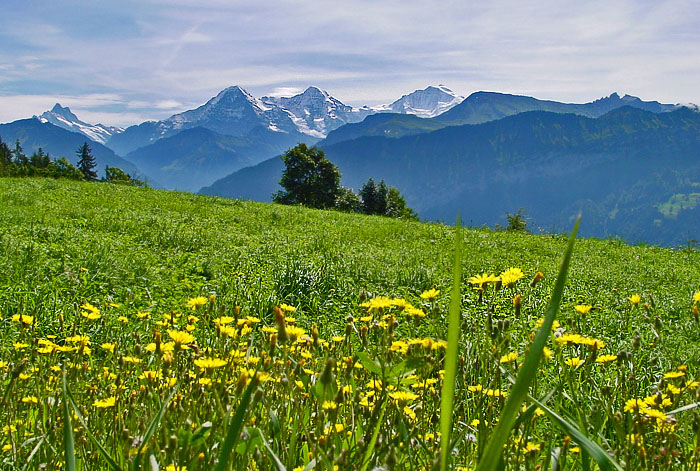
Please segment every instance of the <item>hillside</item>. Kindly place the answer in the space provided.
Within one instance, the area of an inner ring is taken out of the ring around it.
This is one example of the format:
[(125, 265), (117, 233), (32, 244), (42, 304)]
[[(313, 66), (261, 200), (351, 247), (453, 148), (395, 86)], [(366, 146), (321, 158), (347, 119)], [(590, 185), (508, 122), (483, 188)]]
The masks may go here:
[(78, 160), (76, 153), (79, 146), (87, 141), (97, 162), (97, 170), (100, 176), (104, 175), (105, 166), (118, 167), (126, 172), (139, 178), (145, 178), (142, 172), (131, 162), (117, 155), (113, 151), (102, 144), (91, 140), (83, 134), (66, 130), (47, 122), (43, 122), (38, 119), (31, 118), (0, 125), (0, 138), (13, 148), (15, 142), (19, 140), (25, 153), (29, 155), (40, 148), (49, 153), (54, 158), (65, 157), (75, 165)]
[[(700, 209), (694, 196), (700, 183), (700, 113), (686, 108), (659, 114), (625, 105), (595, 119), (573, 114), (532, 111), (477, 125), (450, 126), (431, 132), (397, 138), (368, 136), (321, 146), (329, 159), (340, 168), (345, 186), (357, 188), (369, 177), (382, 178), (402, 191), (408, 202), (424, 219), (450, 221), (458, 211), (472, 226), (504, 224), (506, 211), (512, 213), (522, 206), (531, 217), (531, 227), (557, 232), (569, 226), (574, 215), (582, 210), (589, 224), (582, 229), (584, 235), (599, 237), (617, 236), (634, 243), (643, 242), (675, 246), (700, 237), (696, 223)], [(275, 159), (226, 177), (200, 192), (206, 194), (249, 198), (268, 197), (276, 190), (284, 166)]]
[[(150, 462), (215, 468), (231, 411), (247, 411), (246, 434), (240, 438), (234, 470), (241, 471), (263, 433), (273, 456), (290, 469), (309, 464), (309, 448), (296, 442), (300, 436), (318, 448), (332, 440), (338, 448), (325, 451), (330, 462), (342, 457), (355, 470), (366, 458), (380, 464), (395, 448), (403, 463), (396, 470), (428, 469), (439, 451), (439, 442), (422, 437), (439, 432), (438, 418), (448, 413), (456, 417), (453, 433), (462, 443), (456, 464), (471, 467), (480, 459), (479, 446), (468, 437), (490, 438), (495, 423), (511, 390), (507, 375), (518, 373), (549, 298), (568, 238), (560, 235), (532, 235), (472, 229), (463, 231), (461, 306), (456, 311), (461, 330), (454, 411), (439, 410), (455, 232), (454, 227), (106, 184), (43, 179), (0, 179), (0, 204), (5, 209), (0, 224), (0, 319), (5, 327), (0, 335), (0, 379), (11, 387), (0, 421), (15, 427), (8, 433), (23, 436), (37, 432), (50, 447), (10, 442), (3, 463), (61, 464), (64, 427), (55, 414), (39, 414), (61, 397), (61, 365), (78, 410), (88, 411), (90, 430), (123, 470), (134, 459), (134, 435), (144, 436), (149, 422), (158, 430), (148, 441)], [(690, 307), (700, 300), (700, 251), (627, 246), (619, 242), (579, 239), (575, 250), (547, 360), (540, 363), (532, 395), (555, 391), (546, 405), (566, 417), (582, 417), (576, 428), (598, 427), (592, 439), (605, 445), (604, 453), (631, 469), (644, 469), (645, 456), (630, 452), (629, 433), (644, 433), (650, 449), (658, 449), (669, 436), (659, 425), (672, 424), (674, 458), (695, 460), (692, 406), (696, 399), (700, 335)], [(507, 469), (517, 469), (524, 459), (550, 462), (550, 455), (535, 447), (540, 443), (560, 445), (566, 432), (545, 416), (524, 414), (529, 442), (513, 441), (504, 457)], [(80, 426), (75, 426), (76, 450), (88, 469), (104, 469), (105, 461)], [(630, 412), (630, 401), (652, 401), (662, 386), (674, 400)], [(368, 450), (363, 435), (373, 428), (397, 439)], [(473, 277), (501, 273), (503, 288), (477, 281)], [(409, 450), (398, 443), (399, 432), (426, 445)], [(570, 469), (580, 469), (580, 453), (569, 452)], [(260, 469), (271, 469), (273, 459), (263, 454)], [(153, 422), (160, 409), (166, 413), (162, 423)], [(587, 421), (591, 407), (602, 414)], [(372, 411), (383, 414), (386, 420), (374, 421)], [(325, 425), (330, 414), (338, 427)], [(113, 410), (122, 424), (114, 427)]]

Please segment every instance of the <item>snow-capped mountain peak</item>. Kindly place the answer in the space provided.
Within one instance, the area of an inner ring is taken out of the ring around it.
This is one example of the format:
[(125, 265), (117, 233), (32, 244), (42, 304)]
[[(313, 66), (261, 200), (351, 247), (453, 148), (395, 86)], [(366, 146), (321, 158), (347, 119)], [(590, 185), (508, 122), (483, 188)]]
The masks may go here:
[(372, 112), (368, 110), (359, 110), (344, 104), (324, 90), (314, 86), (310, 86), (303, 92), (291, 97), (264, 97), (260, 100), (266, 105), (284, 110), (300, 132), (316, 138), (323, 138), (332, 130), (344, 124), (358, 122)]
[(104, 144), (110, 137), (123, 131), (123, 128), (107, 126), (100, 124), (92, 125), (81, 120), (71, 111), (69, 107), (63, 107), (57, 102), (52, 109), (34, 117), (42, 122), (52, 124), (67, 130), (80, 133), (97, 142)]
[(402, 97), (389, 105), (384, 105), (374, 108), (378, 112), (390, 112), (406, 114), (413, 114), (423, 118), (429, 118), (437, 116), (457, 105), (463, 101), (464, 97), (456, 95), (453, 91), (441, 84), (437, 86), (430, 86), (422, 90), (417, 90)]

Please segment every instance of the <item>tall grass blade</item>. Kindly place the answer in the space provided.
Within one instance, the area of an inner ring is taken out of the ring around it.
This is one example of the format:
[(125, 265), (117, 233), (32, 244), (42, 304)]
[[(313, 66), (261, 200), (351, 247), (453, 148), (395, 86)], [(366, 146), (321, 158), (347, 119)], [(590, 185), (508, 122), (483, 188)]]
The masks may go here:
[(544, 321), (536, 336), (516, 378), (515, 382), (510, 391), (497, 425), (489, 439), (475, 471), (485, 471), (495, 469), (502, 454), (503, 447), (517, 419), (521, 405), (528, 395), (530, 386), (536, 377), (543, 350), (550, 335), (553, 323), (560, 306), (574, 244), (580, 221), (580, 214), (575, 224), (568, 243), (545, 316)]
[(262, 432), (258, 429), (259, 435), (264, 446), (275, 464), (277, 471), (287, 471), (286, 467), (283, 464), (278, 457), (274, 452), (265, 438)]
[(138, 470), (140, 465), (143, 450), (144, 450), (147, 443), (156, 430), (167, 410), (167, 408), (177, 391), (177, 386), (164, 402), (156, 416), (151, 421), (147, 428), (132, 464), (132, 470)]
[(90, 440), (107, 463), (112, 471), (122, 471), (115, 461), (98, 441), (88, 428), (86, 422), (77, 405), (70, 391), (66, 389), (67, 398), (76, 416), (80, 422)]
[(375, 448), (381, 425), (383, 421), (386, 408), (386, 400), (384, 400), (376, 404), (379, 409), (379, 415), (378, 419), (375, 424), (372, 435), (364, 456), (362, 464), (361, 471), (366, 471), (371, 459), (372, 454)]
[(29, 465), (30, 465), (34, 457), (39, 450), (46, 439), (46, 436), (43, 436), (38, 442), (37, 444), (32, 450), (29, 456), (28, 456), (26, 464), (23, 466), (22, 471), (29, 469)]
[(579, 444), (598, 465), (601, 471), (606, 471), (613, 470), (622, 471), (623, 469), (602, 447), (585, 436), (578, 428), (543, 404), (534, 399), (530, 399), (536, 404), (550, 417), (550, 419), (558, 425)]
[(243, 428), (244, 420), (251, 400), (252, 394), (258, 384), (255, 372), (250, 382), (244, 391), (241, 401), (237, 408), (231, 421), (230, 421), (225, 439), (219, 455), (218, 462), (214, 471), (228, 471), (232, 452)]
[(441, 443), (441, 452), (440, 467), (441, 471), (447, 471), (451, 448), (451, 436), (453, 417), (453, 407), (456, 381), (459, 344), (461, 301), (462, 255), (462, 229), (458, 215), (455, 231), (455, 249), (452, 286), (449, 311), (447, 342), (447, 347), (445, 357), (445, 372), (441, 395), (440, 417)]
[(71, 420), (71, 416), (68, 401), (67, 387), (65, 369), (62, 376), (63, 416), (63, 448), (65, 459), (65, 467), (66, 471), (76, 471), (76, 464), (74, 442), (73, 432)]

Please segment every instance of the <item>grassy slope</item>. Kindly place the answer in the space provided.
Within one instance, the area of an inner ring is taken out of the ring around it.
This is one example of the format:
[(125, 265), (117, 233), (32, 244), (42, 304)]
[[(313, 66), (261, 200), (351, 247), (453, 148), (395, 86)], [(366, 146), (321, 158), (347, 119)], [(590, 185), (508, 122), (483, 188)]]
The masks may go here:
[[(448, 291), (454, 229), (445, 225), (402, 222), (384, 218), (362, 216), (110, 185), (36, 179), (0, 179), (0, 207), (4, 208), (0, 231), (0, 306), (3, 320), (20, 311), (37, 314), (40, 326), (49, 329), (58, 322), (55, 311), (72, 317), (79, 303), (93, 299), (111, 299), (138, 309), (177, 309), (187, 297), (215, 291), (221, 300), (240, 305), (251, 314), (267, 318), (273, 305), (285, 301), (302, 307), (301, 321), (317, 322), (322, 329), (341, 330), (344, 324), (332, 321), (343, 319), (363, 290), (373, 295), (415, 295), (433, 286)], [(698, 334), (690, 320), (689, 301), (700, 282), (700, 253), (674, 251), (652, 247), (630, 247), (614, 241), (580, 240), (576, 247), (561, 318), (574, 320), (573, 305), (586, 302), (596, 307), (589, 317), (586, 331), (628, 348), (638, 319), (621, 332), (621, 313), (630, 311), (626, 297), (635, 293), (654, 296), (658, 315), (671, 335), (677, 334), (678, 342), (665, 342), (663, 358), (670, 364), (698, 357)], [(535, 236), (474, 229), (465, 231), (465, 278), (485, 271), (497, 273), (511, 266), (521, 267), (528, 276), (542, 270), (550, 287), (566, 242), (564, 236)], [(544, 300), (525, 300), (525, 308), (542, 311)]]

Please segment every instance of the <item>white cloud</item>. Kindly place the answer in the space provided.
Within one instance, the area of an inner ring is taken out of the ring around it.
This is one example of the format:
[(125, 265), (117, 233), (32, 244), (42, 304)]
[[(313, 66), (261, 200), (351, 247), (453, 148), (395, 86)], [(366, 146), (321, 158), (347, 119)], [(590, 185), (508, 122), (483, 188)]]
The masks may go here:
[(290, 87), (276, 87), (269, 93), (266, 95), (273, 97), (289, 97), (297, 95), (303, 92), (305, 90), (300, 87)]
[[(445, 83), (462, 96), (481, 89), (526, 94), (563, 101), (587, 101), (616, 91), (669, 102), (700, 102), (700, 61), (696, 49), (700, 41), (697, 0), (621, 1), (595, 0), (584, 2), (569, 0), (467, 2), (452, 0), (437, 3), (417, 0), (292, 1), (222, 0), (155, 0), (151, 2), (124, 0), (94, 17), (94, 24), (119, 18), (119, 26), (104, 24), (89, 33), (71, 27), (74, 18), (57, 8), (39, 8), (31, 2), (13, 0), (16, 19), (31, 18), (30, 25), (6, 17), (4, 32), (0, 30), (0, 95), (33, 97), (25, 104), (15, 102), (23, 117), (41, 112), (58, 99), (36, 109), (37, 96), (68, 96), (87, 100), (91, 92), (113, 91), (120, 99), (80, 106), (89, 111), (111, 112), (116, 104), (123, 106), (122, 118), (132, 113), (156, 116), (204, 102), (227, 86), (239, 84), (255, 95), (293, 95), (314, 84), (352, 105), (389, 103), (402, 95), (431, 84)], [(2, 106), (0, 120), (19, 111)]]

